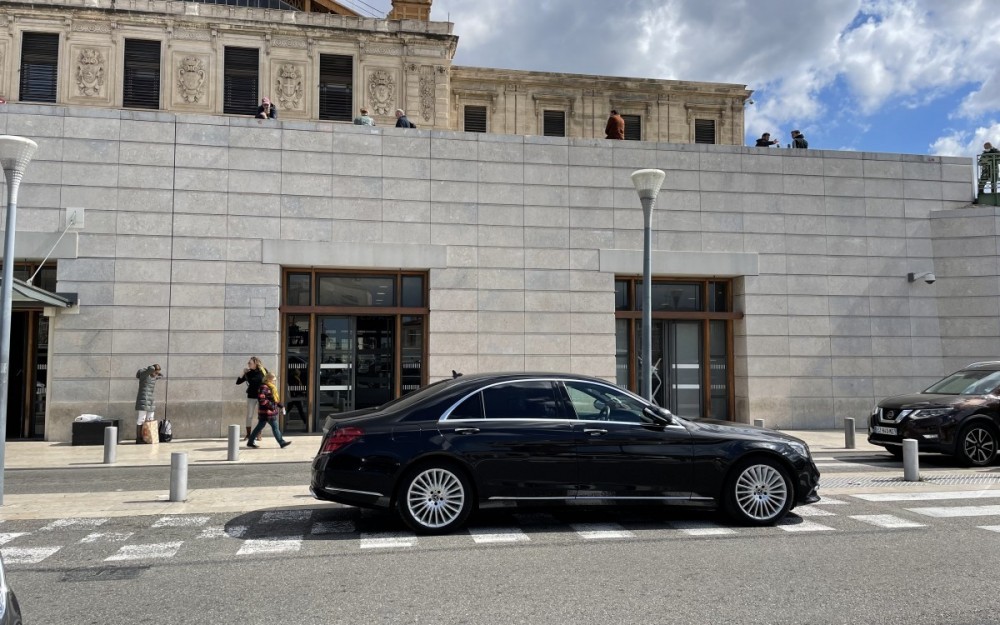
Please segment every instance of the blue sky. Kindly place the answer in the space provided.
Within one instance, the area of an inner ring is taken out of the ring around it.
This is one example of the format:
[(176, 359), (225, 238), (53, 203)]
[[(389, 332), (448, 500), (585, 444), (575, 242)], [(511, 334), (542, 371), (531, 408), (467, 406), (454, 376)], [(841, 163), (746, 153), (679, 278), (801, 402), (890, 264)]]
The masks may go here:
[[(801, 129), (814, 148), (968, 156), (980, 152), (983, 141), (1000, 142), (1000, 0), (614, 0), (433, 0), (432, 20), (453, 22), (459, 41), (455, 64), (527, 70), (722, 82), (746, 85), (755, 92), (746, 116), (747, 145), (766, 130), (788, 144), (791, 129)], [(344, 4), (370, 15), (388, 12), (392, 0), (341, 0)]]

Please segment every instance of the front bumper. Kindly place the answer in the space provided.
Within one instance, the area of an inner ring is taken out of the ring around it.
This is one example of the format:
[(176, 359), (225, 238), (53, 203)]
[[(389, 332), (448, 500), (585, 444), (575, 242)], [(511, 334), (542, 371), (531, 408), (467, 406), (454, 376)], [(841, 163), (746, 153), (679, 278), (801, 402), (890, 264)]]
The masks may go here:
[[(955, 425), (949, 418), (936, 418), (913, 420), (906, 417), (898, 421), (885, 421), (879, 417), (881, 410), (869, 417), (868, 442), (874, 445), (886, 447), (901, 447), (904, 439), (913, 439), (917, 441), (919, 451), (952, 454), (955, 446)], [(876, 432), (876, 428), (890, 428), (895, 430), (895, 434)]]
[(796, 488), (796, 505), (805, 505), (815, 503), (821, 500), (818, 491), (820, 472), (811, 459), (807, 463), (806, 467), (798, 472), (798, 482)]

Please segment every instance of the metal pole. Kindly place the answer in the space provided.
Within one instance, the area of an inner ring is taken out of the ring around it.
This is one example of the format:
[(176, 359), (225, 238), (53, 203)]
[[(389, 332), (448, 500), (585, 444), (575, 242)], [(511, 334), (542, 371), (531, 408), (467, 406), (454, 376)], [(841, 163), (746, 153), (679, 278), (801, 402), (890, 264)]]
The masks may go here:
[(647, 401), (652, 402), (652, 356), (651, 333), (651, 223), (652, 210), (655, 204), (655, 198), (640, 197), (644, 215), (644, 237), (643, 270), (642, 305), (641, 331), (642, 335), (642, 395)]
[(904, 481), (920, 481), (919, 470), (918, 441), (915, 439), (903, 439), (903, 454), (904, 476)]
[(765, 427), (763, 419), (754, 419), (752, 424), (756, 427), (764, 428)]
[(187, 456), (187, 452), (172, 452), (171, 457), (170, 492), (169, 501), (174, 502), (182, 502), (186, 500), (187, 496), (187, 487), (188, 475)]
[(104, 428), (104, 464), (114, 464), (116, 461), (116, 450), (118, 442), (118, 428), (113, 426)]
[(235, 424), (229, 426), (228, 431), (228, 450), (227, 461), (238, 461), (239, 457), (240, 426)]
[(845, 436), (845, 449), (855, 449), (855, 418), (845, 418), (844, 422)]

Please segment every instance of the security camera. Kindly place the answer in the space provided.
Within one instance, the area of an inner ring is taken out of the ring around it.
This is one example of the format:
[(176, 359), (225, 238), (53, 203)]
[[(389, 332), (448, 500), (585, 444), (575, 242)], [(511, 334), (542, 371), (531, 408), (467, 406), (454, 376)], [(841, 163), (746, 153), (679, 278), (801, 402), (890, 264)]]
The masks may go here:
[(928, 273), (924, 278), (925, 282), (928, 284), (933, 284), (936, 280), (936, 276), (932, 273)]
[(923, 272), (918, 274), (914, 273), (907, 273), (908, 282), (912, 283), (918, 279), (923, 278), (927, 284), (933, 284), (936, 280), (936, 276), (931, 272)]

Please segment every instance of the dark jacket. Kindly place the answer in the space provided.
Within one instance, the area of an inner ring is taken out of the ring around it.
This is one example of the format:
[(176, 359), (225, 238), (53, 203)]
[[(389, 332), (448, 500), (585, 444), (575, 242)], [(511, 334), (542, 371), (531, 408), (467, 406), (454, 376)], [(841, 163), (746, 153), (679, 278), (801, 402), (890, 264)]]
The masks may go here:
[(803, 149), (808, 148), (808, 142), (804, 136), (801, 133), (793, 138), (792, 148), (801, 148)]
[(237, 378), (236, 385), (247, 383), (247, 399), (253, 399), (258, 398), (259, 389), (264, 380), (264, 373), (258, 368), (248, 370), (244, 375)]
[(264, 108), (263, 104), (259, 105), (256, 117), (257, 118), (267, 119), (265, 118), (277, 119), (277, 107), (272, 103), (271, 103), (269, 112), (269, 116), (264, 114)]
[(277, 416), (281, 404), (275, 401), (270, 387), (266, 384), (261, 384), (258, 393), (258, 421), (269, 421)]
[(776, 140), (772, 140), (766, 139), (762, 137), (756, 140), (755, 147), (769, 147), (779, 142)]
[(409, 121), (407, 115), (403, 115), (397, 118), (395, 127), (400, 128), (416, 128), (417, 126), (413, 123)]
[(625, 136), (625, 120), (619, 115), (616, 114), (609, 117), (606, 127), (606, 139), (624, 140)]
[(140, 411), (152, 412), (155, 408), (154, 396), (155, 384), (156, 380), (161, 376), (156, 375), (154, 366), (151, 365), (143, 369), (138, 370), (135, 377), (139, 380), (139, 384), (135, 406), (135, 410)]

